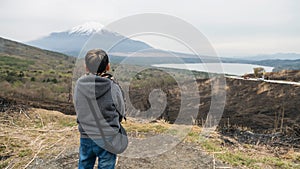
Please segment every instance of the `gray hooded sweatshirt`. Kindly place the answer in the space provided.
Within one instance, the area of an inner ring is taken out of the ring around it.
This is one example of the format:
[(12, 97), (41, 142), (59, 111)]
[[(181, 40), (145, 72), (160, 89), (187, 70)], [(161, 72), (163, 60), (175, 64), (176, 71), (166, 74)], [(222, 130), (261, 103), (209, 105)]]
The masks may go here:
[[(74, 104), (77, 116), (77, 121), (79, 130), (82, 138), (103, 138), (99, 130), (95, 121), (96, 120), (100, 121), (101, 128), (105, 136), (110, 136), (118, 133), (120, 126), (120, 119), (125, 116), (125, 106), (123, 96), (120, 87), (111, 79), (90, 74), (91, 75), (86, 75), (79, 78), (76, 84), (74, 91)], [(93, 106), (96, 113), (98, 117), (95, 119), (91, 109), (90, 108), (87, 99), (89, 99)]]

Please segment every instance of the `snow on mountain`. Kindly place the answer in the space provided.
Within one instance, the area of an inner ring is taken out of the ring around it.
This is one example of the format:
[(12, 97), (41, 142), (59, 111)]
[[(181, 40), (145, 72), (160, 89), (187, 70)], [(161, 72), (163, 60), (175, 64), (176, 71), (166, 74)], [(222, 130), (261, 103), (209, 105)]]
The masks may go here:
[(76, 26), (69, 30), (69, 34), (75, 34), (90, 35), (94, 33), (99, 32), (104, 26), (101, 24), (97, 22), (88, 22), (86, 23), (85, 23), (81, 25)]
[(146, 49), (152, 49), (152, 47), (144, 42), (140, 41), (133, 40), (115, 32), (103, 29), (103, 25), (99, 23), (95, 22), (88, 22), (81, 25), (76, 26), (72, 28), (62, 32), (55, 32), (51, 33), (47, 36), (28, 42), (26, 44), (45, 49), (60, 52), (65, 54), (74, 56), (78, 56), (80, 52), (85, 45), (86, 42), (90, 40), (93, 35), (93, 43), (89, 45), (89, 48), (101, 48), (105, 50), (110, 50), (110, 52), (122, 52), (120, 53), (134, 52)]

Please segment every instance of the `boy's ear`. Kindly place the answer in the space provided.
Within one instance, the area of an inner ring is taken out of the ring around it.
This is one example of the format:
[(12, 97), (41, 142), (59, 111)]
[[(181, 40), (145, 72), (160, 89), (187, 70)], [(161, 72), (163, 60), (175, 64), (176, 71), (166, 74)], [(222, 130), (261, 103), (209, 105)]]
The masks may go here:
[(108, 71), (110, 70), (110, 64), (108, 63), (105, 70)]

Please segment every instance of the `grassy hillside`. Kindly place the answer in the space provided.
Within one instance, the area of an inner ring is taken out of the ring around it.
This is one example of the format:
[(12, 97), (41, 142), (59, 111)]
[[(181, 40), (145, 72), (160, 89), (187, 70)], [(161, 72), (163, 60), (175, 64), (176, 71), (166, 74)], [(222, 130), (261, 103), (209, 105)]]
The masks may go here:
[[(6, 39), (0, 38), (0, 86), (3, 90), (0, 91), (0, 96), (16, 100), (20, 103), (48, 109), (57, 110), (61, 111), (67, 114), (75, 114), (72, 103), (72, 93), (71, 89), (72, 79), (72, 72), (76, 62), (76, 58), (55, 52), (44, 50)], [(140, 79), (134, 82), (134, 85), (146, 88), (154, 82), (159, 86), (160, 86), (163, 80), (164, 86), (174, 83), (172, 78), (162, 71), (154, 70), (149, 65), (147, 69), (134, 77), (135, 80)], [(128, 81), (128, 75), (133, 72), (135, 75), (137, 70), (141, 69), (141, 67), (130, 65), (123, 65), (121, 78), (116, 79), (122, 81)], [(116, 69), (120, 69), (119, 65), (114, 63), (119, 62), (123, 59), (115, 56), (109, 56), (112, 63), (112, 71)], [(179, 78), (184, 78), (189, 71), (170, 69), (171, 72)], [(192, 72), (198, 78), (208, 78), (208, 73)], [(109, 72), (113, 74), (114, 72)]]
[(0, 95), (25, 101), (39, 100), (40, 101), (55, 101), (66, 102), (70, 101), (71, 81), (73, 66), (75, 62), (75, 58), (62, 54), (45, 50), (43, 50), (16, 42), (1, 38), (0, 39), (0, 85), (2, 89)]

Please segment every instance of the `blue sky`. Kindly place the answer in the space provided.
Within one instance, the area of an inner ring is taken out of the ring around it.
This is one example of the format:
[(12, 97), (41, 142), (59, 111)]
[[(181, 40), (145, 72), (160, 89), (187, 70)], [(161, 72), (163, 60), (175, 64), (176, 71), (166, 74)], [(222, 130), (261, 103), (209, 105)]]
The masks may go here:
[[(300, 9), (300, 1), (296, 0), (188, 0), (184, 1), (180, 0), (153, 0), (149, 1), (133, 0), (113, 0), (111, 1), (97, 0), (0, 0), (0, 36), (6, 38), (23, 42), (39, 38), (53, 32), (63, 31), (88, 21), (96, 21), (106, 25), (123, 17), (141, 13), (160, 13), (172, 15), (182, 19), (190, 23), (196, 27), (206, 36), (220, 56), (245, 56), (261, 54), (269, 54), (282, 52), (287, 53), (300, 53)], [(182, 50), (168, 40), (155, 39), (152, 37), (141, 37), (140, 39), (145, 41), (155, 47), (167, 49), (171, 50), (176, 49)]]

